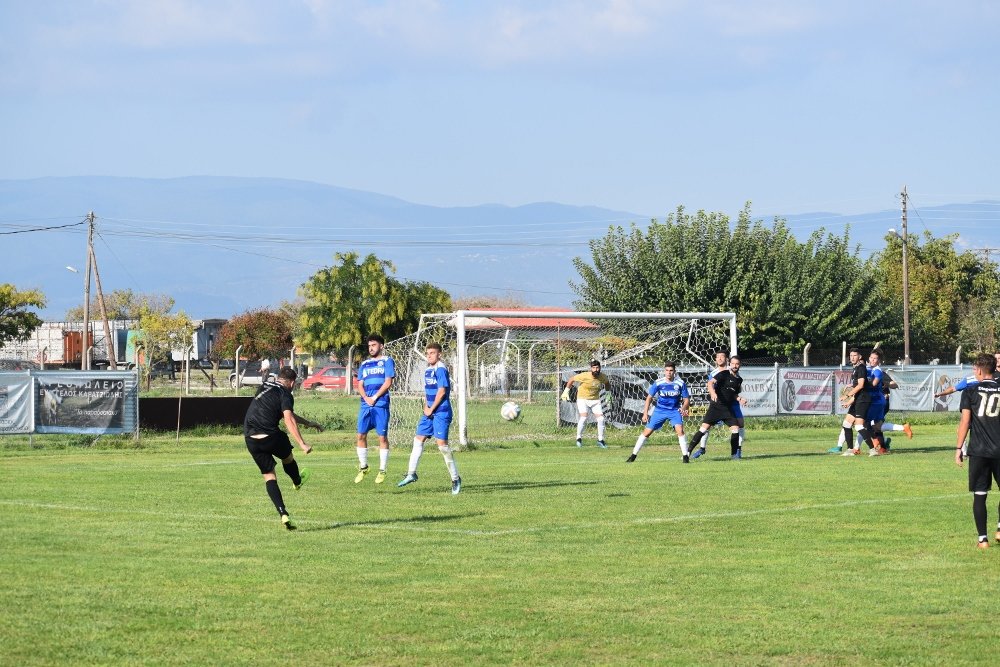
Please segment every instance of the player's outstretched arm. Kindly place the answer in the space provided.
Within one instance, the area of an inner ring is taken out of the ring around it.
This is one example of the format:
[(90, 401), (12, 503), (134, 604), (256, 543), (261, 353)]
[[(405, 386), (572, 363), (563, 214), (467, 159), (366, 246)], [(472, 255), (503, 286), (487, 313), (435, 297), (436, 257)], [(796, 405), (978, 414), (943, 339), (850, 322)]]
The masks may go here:
[(300, 433), (295, 415), (291, 410), (285, 410), (283, 414), (283, 419), (289, 433), (298, 444), (304, 453), (307, 454), (312, 451), (312, 447), (306, 444)]

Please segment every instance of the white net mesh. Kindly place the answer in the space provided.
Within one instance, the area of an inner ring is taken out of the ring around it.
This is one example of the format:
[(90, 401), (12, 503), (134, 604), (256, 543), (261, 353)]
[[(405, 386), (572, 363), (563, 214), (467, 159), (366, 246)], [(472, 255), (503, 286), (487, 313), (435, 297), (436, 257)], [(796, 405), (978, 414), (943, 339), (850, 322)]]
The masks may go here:
[[(456, 314), (424, 316), (419, 332), (387, 344), (387, 353), (396, 361), (397, 377), (392, 390), (391, 442), (399, 446), (409, 442), (422, 409), (424, 350), (429, 342), (439, 342), (443, 349), (443, 360), (452, 374), (452, 401), (456, 414), (450, 437), (453, 443), (499, 443), (514, 439), (530, 440), (575, 437), (576, 403), (559, 400), (562, 387), (571, 376), (589, 369), (590, 359), (599, 359), (613, 386), (603, 397), (609, 441), (634, 439), (641, 415), (648, 385), (662, 374), (664, 362), (672, 361), (692, 392), (692, 423), (697, 421), (707, 402), (705, 384), (715, 351), (732, 351), (732, 316), (695, 314), (637, 314), (617, 315), (555, 312), (536, 317), (478, 312), (465, 316), (465, 341), (461, 340)], [(513, 422), (502, 419), (499, 408), (509, 400), (521, 405), (521, 416)], [(459, 344), (464, 344), (467, 368), (465, 379), (459, 377)], [(467, 438), (462, 439), (460, 414), (464, 411)]]

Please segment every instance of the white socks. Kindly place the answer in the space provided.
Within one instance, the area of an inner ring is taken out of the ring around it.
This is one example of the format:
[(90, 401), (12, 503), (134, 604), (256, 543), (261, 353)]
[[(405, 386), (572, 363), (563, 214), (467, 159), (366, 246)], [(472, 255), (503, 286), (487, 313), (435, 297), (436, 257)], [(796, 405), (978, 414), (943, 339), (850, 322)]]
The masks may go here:
[(577, 426), (577, 440), (582, 439), (582, 435), (586, 424), (586, 416), (579, 419)]
[(366, 468), (368, 465), (368, 452), (367, 448), (357, 447), (356, 450), (360, 468)]
[(599, 441), (603, 441), (605, 433), (605, 417), (601, 416), (597, 418), (597, 432)]
[(380, 448), (379, 451), (379, 459), (380, 463), (379, 470), (383, 471), (387, 470), (387, 464), (389, 456), (389, 449), (387, 448), (384, 449)]
[(635, 445), (632, 452), (633, 455), (637, 455), (640, 451), (644, 444), (647, 438), (643, 435), (641, 433), (638, 437)]
[(454, 460), (452, 452), (448, 445), (442, 446), (437, 446), (443, 456), (450, 475), (453, 481), (458, 479), (458, 475), (457, 466)]
[(424, 449), (424, 441), (418, 438), (414, 438), (409, 461), (408, 473), (416, 473), (419, 461)]

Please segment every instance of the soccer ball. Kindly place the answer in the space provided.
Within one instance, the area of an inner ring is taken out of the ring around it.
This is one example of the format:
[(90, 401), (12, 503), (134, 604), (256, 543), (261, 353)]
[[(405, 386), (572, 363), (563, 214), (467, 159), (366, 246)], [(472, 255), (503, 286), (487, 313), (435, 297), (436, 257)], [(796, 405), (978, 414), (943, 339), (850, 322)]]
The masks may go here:
[(502, 418), (508, 421), (516, 420), (520, 416), (521, 408), (516, 402), (511, 401), (503, 404), (500, 410), (500, 414)]

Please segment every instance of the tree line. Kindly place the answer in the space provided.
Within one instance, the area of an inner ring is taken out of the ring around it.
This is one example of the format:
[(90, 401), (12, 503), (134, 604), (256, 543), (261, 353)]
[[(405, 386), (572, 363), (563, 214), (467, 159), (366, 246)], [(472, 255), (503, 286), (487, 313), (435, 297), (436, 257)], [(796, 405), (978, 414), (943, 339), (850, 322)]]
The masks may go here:
[[(902, 240), (886, 234), (884, 249), (865, 258), (851, 241), (849, 228), (839, 235), (820, 229), (799, 241), (784, 220), (754, 220), (748, 203), (734, 221), (721, 212), (687, 212), (683, 207), (647, 225), (611, 226), (605, 236), (589, 241), (589, 256), (572, 260), (579, 278), (570, 282), (577, 310), (620, 312), (736, 312), (742, 352), (748, 356), (788, 356), (798, 354), (808, 342), (815, 348), (839, 348), (843, 341), (868, 348), (877, 343), (888, 349), (902, 348)], [(272, 308), (252, 309), (229, 320), (215, 344), (215, 357), (231, 357), (240, 344), (247, 358), (280, 358), (293, 347), (341, 356), (373, 331), (391, 340), (416, 331), (421, 313), (448, 312), (455, 308), (527, 306), (514, 297), (471, 297), (453, 301), (448, 292), (428, 282), (398, 280), (393, 263), (375, 256), (336, 252), (330, 266), (320, 269), (301, 285), (295, 298)], [(912, 357), (919, 362), (935, 357), (947, 359), (959, 344), (968, 352), (997, 350), (1000, 339), (1000, 273), (995, 263), (968, 250), (958, 250), (958, 235), (936, 238), (928, 232), (909, 238), (908, 252)], [(183, 312), (172, 313), (175, 301), (167, 295), (147, 295), (116, 289), (106, 296), (109, 319), (136, 319), (148, 353), (165, 357), (179, 340), (190, 340), (194, 325)], [(0, 285), (0, 343), (27, 338), (42, 321), (31, 310), (45, 307), (45, 295), (34, 289), (19, 290), (11, 283)], [(67, 312), (67, 319), (80, 319), (82, 306)]]

